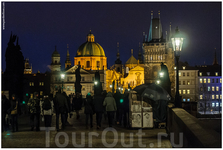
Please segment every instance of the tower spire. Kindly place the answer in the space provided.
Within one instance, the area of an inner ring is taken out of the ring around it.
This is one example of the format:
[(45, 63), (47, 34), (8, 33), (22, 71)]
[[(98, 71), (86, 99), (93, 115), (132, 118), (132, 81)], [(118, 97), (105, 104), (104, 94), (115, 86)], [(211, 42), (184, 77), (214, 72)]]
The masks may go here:
[(153, 19), (153, 11), (151, 11), (151, 19)]
[(158, 14), (160, 20), (160, 11), (158, 11)]
[(133, 49), (131, 49), (131, 55), (133, 55)]
[(170, 28), (169, 37), (169, 41), (171, 41), (171, 35), (172, 37), (171, 30), (171, 21), (170, 24)]
[(142, 56), (141, 52), (140, 41), (139, 43), (139, 49), (138, 58), (140, 65), (142, 62)]
[(215, 54), (214, 58), (213, 65), (218, 65), (218, 63), (216, 55), (216, 47), (215, 49)]
[(118, 60), (120, 58), (119, 47), (119, 42), (117, 42), (117, 56), (116, 54)]

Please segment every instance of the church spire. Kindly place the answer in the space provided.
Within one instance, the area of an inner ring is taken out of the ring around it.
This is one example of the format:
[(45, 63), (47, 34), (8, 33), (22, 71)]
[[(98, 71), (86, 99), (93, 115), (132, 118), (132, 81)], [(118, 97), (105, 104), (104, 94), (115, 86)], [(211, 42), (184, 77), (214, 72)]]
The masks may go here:
[(131, 49), (131, 55), (133, 55), (133, 49)]
[(171, 35), (172, 37), (171, 30), (171, 21), (170, 24), (170, 28), (169, 37), (169, 41), (171, 41)]
[(138, 59), (140, 64), (142, 64), (142, 56), (141, 52), (140, 41), (139, 43), (139, 48)]
[(118, 60), (119, 59), (120, 59), (119, 46), (119, 42), (117, 42), (117, 56), (116, 54)]
[(216, 55), (216, 47), (215, 49), (215, 54), (214, 58), (213, 65), (218, 65), (218, 63)]
[(71, 68), (71, 64), (69, 50), (69, 45), (67, 43), (67, 52), (65, 64), (65, 68), (67, 69)]

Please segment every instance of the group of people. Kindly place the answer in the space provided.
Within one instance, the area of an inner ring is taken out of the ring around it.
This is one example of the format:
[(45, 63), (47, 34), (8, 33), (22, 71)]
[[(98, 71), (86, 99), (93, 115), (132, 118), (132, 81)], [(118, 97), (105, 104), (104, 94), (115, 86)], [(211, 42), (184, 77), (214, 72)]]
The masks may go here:
[(93, 125), (93, 115), (96, 114), (97, 129), (100, 129), (101, 127), (102, 115), (104, 114), (106, 119), (107, 117), (108, 119), (108, 123), (109, 127), (112, 127), (114, 122), (114, 118), (116, 119), (116, 123), (120, 125), (122, 125), (122, 121), (125, 128), (126, 127), (128, 126), (128, 118), (129, 106), (128, 91), (126, 90), (124, 95), (119, 92), (119, 90), (118, 89), (114, 95), (110, 92), (106, 93), (105, 91), (101, 93), (97, 91), (93, 94), (95, 95), (93, 96), (89, 93), (84, 101), (84, 105), (85, 109), (84, 112), (86, 116), (86, 128), (88, 128), (88, 122), (90, 118), (90, 126), (92, 129)]
[[(116, 123), (121, 125), (123, 121), (125, 127), (129, 124), (127, 123), (128, 119), (129, 104), (128, 96), (128, 92), (127, 90), (123, 96), (118, 89), (114, 95), (110, 92), (103, 91), (102, 93), (97, 91), (94, 94), (88, 93), (85, 99), (83, 99), (81, 93), (70, 94), (69, 96), (64, 92), (59, 89), (55, 96), (51, 95), (45, 95), (41, 101), (37, 92), (34, 92), (33, 98), (29, 99), (27, 104), (29, 113), (30, 113), (30, 117), (31, 131), (40, 131), (40, 120), (41, 116), (45, 124), (45, 127), (51, 127), (52, 120), (52, 116), (55, 111), (56, 117), (56, 129), (59, 130), (59, 117), (61, 117), (62, 129), (64, 129), (68, 123), (68, 119), (69, 115), (72, 116), (71, 112), (74, 111), (76, 112), (76, 119), (78, 120), (80, 117), (79, 111), (83, 108), (81, 107), (84, 106), (84, 111), (86, 118), (86, 128), (88, 128), (88, 122), (90, 119), (90, 128), (93, 128), (93, 115), (96, 114), (97, 129), (101, 129), (101, 124), (103, 113), (106, 120), (108, 117), (108, 123), (109, 127), (113, 127), (114, 118), (116, 118)], [(21, 112), (21, 107), (20, 109), (19, 101), (13, 93), (11, 100), (8, 100), (4, 94), (2, 94), (2, 131), (7, 131), (9, 128), (9, 124), (11, 123), (13, 133), (14, 132), (18, 131), (18, 116)]]

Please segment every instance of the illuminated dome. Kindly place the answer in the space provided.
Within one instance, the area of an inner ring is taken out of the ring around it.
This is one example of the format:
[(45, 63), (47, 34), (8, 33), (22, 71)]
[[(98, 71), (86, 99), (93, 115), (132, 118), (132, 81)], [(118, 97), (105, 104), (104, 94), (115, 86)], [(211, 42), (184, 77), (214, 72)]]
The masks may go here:
[(87, 42), (83, 43), (78, 49), (77, 52), (76, 57), (83, 57), (88, 56), (86, 57), (93, 56), (105, 57), (105, 54), (103, 48), (99, 45), (101, 44), (96, 43), (94, 39), (94, 35), (91, 32), (90, 30), (90, 32), (87, 36)]

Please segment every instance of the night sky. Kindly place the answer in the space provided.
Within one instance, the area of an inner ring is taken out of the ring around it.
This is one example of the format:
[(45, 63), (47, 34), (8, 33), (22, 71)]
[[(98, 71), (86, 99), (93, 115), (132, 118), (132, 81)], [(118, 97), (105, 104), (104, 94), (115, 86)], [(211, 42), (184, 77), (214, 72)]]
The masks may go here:
[(44, 72), (50, 69), (47, 67), (51, 62), (51, 57), (56, 45), (61, 57), (62, 68), (64, 68), (64, 63), (66, 58), (67, 44), (69, 44), (70, 60), (74, 66), (74, 57), (79, 46), (86, 41), (86, 36), (91, 28), (95, 37), (95, 41), (100, 44), (103, 48), (108, 61), (108, 68), (113, 65), (116, 59), (117, 45), (119, 41), (120, 53), (120, 57), (124, 65), (131, 55), (131, 49), (133, 49), (135, 58), (138, 59), (139, 42), (142, 43), (143, 39), (143, 31), (148, 34), (151, 17), (151, 11), (154, 11), (154, 17), (158, 17), (158, 11), (161, 11), (161, 20), (163, 31), (163, 35), (165, 38), (165, 31), (169, 31), (169, 24), (171, 21), (172, 27), (172, 32), (178, 26), (180, 30), (185, 36), (185, 41), (183, 45), (183, 49), (181, 54), (180, 61), (187, 61), (191, 66), (205, 64), (209, 65), (213, 63), (215, 47), (216, 49), (218, 62), (221, 63), (221, 32), (221, 2), (209, 3), (191, 3), (163, 2), (155, 3), (143, 2), (137, 3), (131, 2), (119, 2), (113, 3), (103, 2), (96, 2), (92, 3), (88, 2), (67, 2), (62, 3), (56, 2), (52, 3), (40, 2), (31, 3), (11, 2), (5, 2), (5, 30), (2, 30), (2, 51), (1, 55), (2, 61), (2, 71), (5, 71), (5, 53), (11, 32), (19, 36), (19, 43), (21, 47), (24, 58), (28, 58), (33, 68), (35, 74), (37, 71)]

